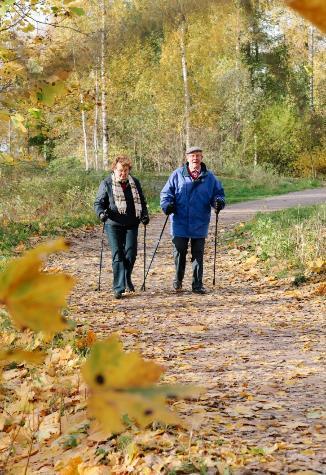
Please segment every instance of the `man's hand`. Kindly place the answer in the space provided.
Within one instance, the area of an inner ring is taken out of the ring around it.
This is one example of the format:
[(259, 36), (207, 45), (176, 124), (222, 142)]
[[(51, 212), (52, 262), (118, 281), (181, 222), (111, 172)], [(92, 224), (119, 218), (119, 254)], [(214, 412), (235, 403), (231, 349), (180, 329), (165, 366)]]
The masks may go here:
[(100, 213), (99, 216), (99, 218), (103, 224), (104, 223), (108, 220), (109, 217), (108, 212), (106, 209), (105, 211)]
[(175, 213), (176, 211), (175, 205), (172, 203), (171, 203), (167, 205), (166, 209), (165, 214), (168, 215)]
[(141, 223), (145, 226), (149, 224), (150, 219), (148, 214), (144, 214), (140, 219)]
[(218, 213), (223, 209), (225, 204), (223, 200), (219, 198), (217, 198), (215, 202), (215, 203), (214, 207), (216, 214), (220, 214)]

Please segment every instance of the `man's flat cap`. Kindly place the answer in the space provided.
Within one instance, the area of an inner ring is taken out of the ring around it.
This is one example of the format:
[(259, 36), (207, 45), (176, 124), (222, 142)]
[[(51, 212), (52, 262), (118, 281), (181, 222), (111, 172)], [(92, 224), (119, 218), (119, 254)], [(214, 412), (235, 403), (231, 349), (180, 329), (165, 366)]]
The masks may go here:
[(198, 152), (202, 152), (202, 148), (194, 146), (195, 147), (191, 147), (187, 149), (186, 154), (190, 154)]

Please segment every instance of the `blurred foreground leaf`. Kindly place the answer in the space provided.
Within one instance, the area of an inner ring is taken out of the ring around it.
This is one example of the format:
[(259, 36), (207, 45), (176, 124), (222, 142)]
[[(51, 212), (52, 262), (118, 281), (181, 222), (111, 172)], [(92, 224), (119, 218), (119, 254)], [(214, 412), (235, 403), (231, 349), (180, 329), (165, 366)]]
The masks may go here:
[(92, 390), (88, 405), (90, 414), (100, 422), (104, 430), (109, 432), (118, 433), (125, 429), (122, 420), (123, 416), (127, 414), (131, 418), (141, 427), (145, 427), (154, 421), (159, 421), (164, 423), (184, 425), (183, 421), (174, 413), (166, 407), (166, 399), (170, 397), (188, 396), (194, 393), (195, 388), (184, 388), (180, 386), (174, 386), (154, 385), (165, 369), (154, 362), (145, 360), (136, 352), (124, 353), (122, 344), (116, 335), (113, 335), (106, 340), (94, 343), (90, 353), (82, 369), (85, 380)]
[(28, 351), (20, 349), (16, 349), (14, 350), (8, 350), (0, 352), (0, 361), (3, 360), (10, 362), (15, 362), (20, 363), (25, 362), (33, 364), (43, 364), (46, 354), (42, 352), (38, 351)]
[(41, 267), (43, 260), (48, 254), (69, 248), (63, 239), (58, 239), (41, 245), (25, 253), (22, 257), (12, 260), (0, 275), (0, 304), (6, 305), (7, 309), (15, 324), (20, 328), (29, 328), (34, 331), (41, 331), (46, 335), (50, 336), (66, 328), (67, 324), (65, 320), (60, 314), (60, 309), (66, 305), (66, 298), (68, 293), (74, 285), (74, 279), (70, 276), (66, 274), (58, 274), (54, 275), (41, 272)]
[(313, 23), (323, 31), (326, 32), (326, 0), (286, 0), (286, 3), (292, 8), (304, 17), (309, 20)]

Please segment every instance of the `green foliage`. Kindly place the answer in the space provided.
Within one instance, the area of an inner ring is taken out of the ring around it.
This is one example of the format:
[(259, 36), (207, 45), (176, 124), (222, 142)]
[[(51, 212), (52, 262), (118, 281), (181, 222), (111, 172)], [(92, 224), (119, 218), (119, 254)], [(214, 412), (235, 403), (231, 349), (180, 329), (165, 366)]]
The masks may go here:
[[(71, 229), (87, 225), (96, 225), (98, 221), (93, 209), (93, 204), (100, 181), (106, 176), (108, 172), (83, 171), (79, 161), (74, 157), (53, 160), (46, 168), (37, 166), (30, 163), (21, 163), (20, 166), (2, 167), (0, 178), (0, 267), (2, 258), (9, 256), (17, 246), (29, 243), (30, 238), (34, 236), (51, 236), (62, 235)], [(278, 176), (275, 172), (259, 167), (243, 167), (227, 167), (221, 177), (225, 188), (228, 203), (231, 203), (299, 190), (320, 185), (317, 180), (286, 178)], [(151, 173), (135, 174), (140, 179), (146, 196), (151, 213), (160, 212), (159, 199), (160, 192), (168, 177), (168, 174)]]
[(258, 155), (263, 162), (269, 163), (276, 169), (281, 172), (293, 168), (293, 163), (297, 157), (299, 152), (302, 147), (301, 140), (299, 119), (294, 112), (292, 107), (286, 103), (275, 103), (264, 108), (257, 121), (258, 147)]
[(79, 173), (83, 174), (83, 167), (81, 161), (77, 157), (71, 156), (72, 157), (67, 157), (56, 159), (51, 162), (47, 168), (48, 174), (58, 175), (65, 174), (68, 172), (75, 173)]

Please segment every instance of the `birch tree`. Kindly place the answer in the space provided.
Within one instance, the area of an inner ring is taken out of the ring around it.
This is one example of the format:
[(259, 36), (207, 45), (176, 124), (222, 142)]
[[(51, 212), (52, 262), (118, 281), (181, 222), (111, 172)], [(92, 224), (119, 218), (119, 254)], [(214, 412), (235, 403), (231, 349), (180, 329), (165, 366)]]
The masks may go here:
[(102, 125), (102, 167), (104, 170), (106, 162), (108, 158), (109, 142), (109, 133), (107, 119), (107, 81), (106, 58), (107, 54), (106, 47), (106, 18), (107, 10), (105, 0), (100, 0), (101, 18), (101, 54), (100, 63), (101, 85), (101, 103)]

